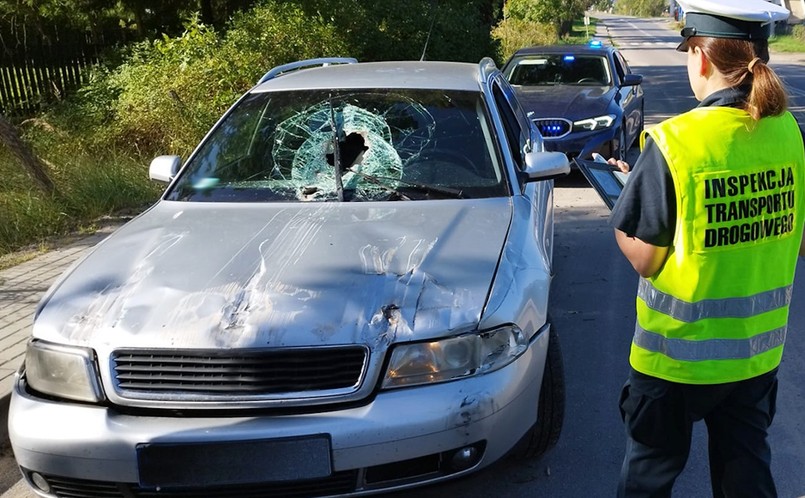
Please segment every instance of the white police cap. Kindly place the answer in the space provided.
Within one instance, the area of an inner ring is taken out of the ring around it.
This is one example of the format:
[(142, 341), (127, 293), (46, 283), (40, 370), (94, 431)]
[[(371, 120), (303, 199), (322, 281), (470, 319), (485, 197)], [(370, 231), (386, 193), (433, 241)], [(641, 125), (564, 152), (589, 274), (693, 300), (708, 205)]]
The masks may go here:
[(676, 48), (680, 51), (687, 51), (687, 39), (693, 36), (699, 36), (748, 40), (768, 39), (774, 22), (786, 20), (790, 14), (788, 10), (781, 6), (766, 0), (677, 0), (685, 13), (685, 26), (680, 34), (686, 39)]

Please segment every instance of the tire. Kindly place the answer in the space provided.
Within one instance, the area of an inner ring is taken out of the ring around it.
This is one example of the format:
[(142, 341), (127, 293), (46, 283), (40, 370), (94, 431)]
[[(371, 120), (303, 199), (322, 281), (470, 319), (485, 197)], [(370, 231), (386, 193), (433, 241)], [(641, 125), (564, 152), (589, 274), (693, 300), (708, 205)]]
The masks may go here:
[(510, 452), (510, 456), (515, 459), (532, 459), (540, 457), (554, 447), (558, 442), (563, 425), (565, 408), (565, 392), (564, 371), (561, 350), (557, 333), (551, 324), (546, 362), (540, 391), (536, 422), (516, 444)]
[(645, 128), (645, 120), (644, 103), (642, 103), (641, 106), (641, 113), (640, 124), (636, 135), (636, 139), (639, 145), (639, 143), (640, 137)]
[(625, 123), (622, 123), (620, 129), (618, 136), (618, 143), (617, 147), (613, 152), (613, 157), (619, 160), (625, 160), (628, 150), (626, 142), (626, 136)]

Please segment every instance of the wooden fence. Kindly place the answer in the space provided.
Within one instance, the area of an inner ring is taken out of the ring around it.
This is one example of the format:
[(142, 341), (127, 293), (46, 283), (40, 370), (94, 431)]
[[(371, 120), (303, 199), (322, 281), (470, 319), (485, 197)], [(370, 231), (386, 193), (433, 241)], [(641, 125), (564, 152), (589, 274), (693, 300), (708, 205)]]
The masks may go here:
[(68, 37), (62, 36), (54, 42), (18, 47), (0, 52), (0, 112), (7, 116), (28, 116), (41, 109), (42, 104), (62, 99), (66, 95), (74, 91), (87, 81), (89, 66), (98, 62), (101, 46), (88, 40), (83, 35), (74, 35)]

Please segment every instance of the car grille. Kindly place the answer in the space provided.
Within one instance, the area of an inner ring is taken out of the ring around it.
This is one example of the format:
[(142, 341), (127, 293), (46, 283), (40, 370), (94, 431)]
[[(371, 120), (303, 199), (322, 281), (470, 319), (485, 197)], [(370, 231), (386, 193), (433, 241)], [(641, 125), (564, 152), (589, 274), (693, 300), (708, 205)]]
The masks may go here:
[(232, 485), (224, 487), (197, 488), (183, 490), (163, 490), (145, 489), (133, 484), (84, 480), (48, 475), (44, 476), (54, 495), (61, 498), (126, 498), (130, 497), (147, 498), (157, 497), (208, 498), (228, 498), (234, 496), (241, 498), (285, 498), (326, 496), (351, 492), (355, 490), (357, 481), (357, 471), (337, 472), (327, 478), (285, 483), (264, 483), (248, 485)]
[(359, 388), (367, 364), (368, 354), (364, 347), (321, 347), (317, 348), (292, 348), (276, 350), (120, 350), (113, 352), (112, 363), (116, 391), (125, 398), (142, 399), (168, 396), (174, 400), (203, 398), (215, 401), (237, 398), (284, 396), (292, 393), (305, 397), (319, 395), (325, 392), (332, 394), (347, 394)]
[(535, 119), (533, 121), (544, 138), (560, 138), (570, 133), (573, 124), (568, 120), (560, 118), (553, 118), (551, 119)]

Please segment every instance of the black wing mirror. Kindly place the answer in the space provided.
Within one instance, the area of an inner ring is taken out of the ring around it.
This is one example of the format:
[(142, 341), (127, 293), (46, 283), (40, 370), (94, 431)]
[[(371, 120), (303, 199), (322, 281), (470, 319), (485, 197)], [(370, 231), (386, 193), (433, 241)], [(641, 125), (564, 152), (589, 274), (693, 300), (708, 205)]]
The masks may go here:
[(622, 79), (622, 86), (636, 86), (642, 84), (643, 76), (639, 74), (626, 74)]

